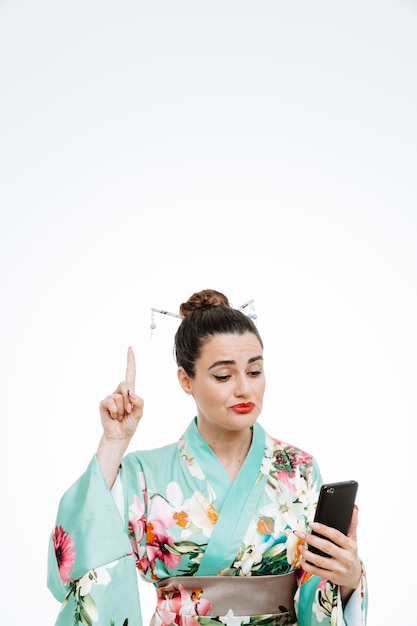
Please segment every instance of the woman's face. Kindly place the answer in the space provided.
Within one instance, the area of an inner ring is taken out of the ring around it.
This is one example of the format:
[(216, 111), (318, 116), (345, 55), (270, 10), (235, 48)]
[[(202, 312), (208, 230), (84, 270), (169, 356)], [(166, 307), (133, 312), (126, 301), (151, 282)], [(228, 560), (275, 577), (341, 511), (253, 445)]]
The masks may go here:
[(203, 346), (200, 358), (195, 363), (195, 378), (190, 378), (181, 367), (178, 371), (179, 381), (184, 390), (193, 396), (197, 406), (198, 423), (208, 428), (231, 430), (239, 430), (246, 429), (255, 423), (262, 409), (265, 386), (265, 378), (263, 368), (263, 351), (258, 339), (253, 333), (248, 332), (242, 335), (222, 334), (210, 338)]

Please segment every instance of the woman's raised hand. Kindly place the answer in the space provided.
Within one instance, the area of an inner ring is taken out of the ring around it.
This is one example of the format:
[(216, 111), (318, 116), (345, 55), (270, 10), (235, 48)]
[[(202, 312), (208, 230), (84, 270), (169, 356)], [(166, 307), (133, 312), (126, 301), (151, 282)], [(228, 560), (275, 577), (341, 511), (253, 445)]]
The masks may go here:
[(138, 424), (143, 414), (143, 407), (144, 403), (142, 398), (136, 395), (135, 390), (136, 366), (134, 352), (130, 346), (127, 353), (127, 361), (126, 376), (125, 380), (121, 382), (113, 393), (105, 398), (100, 403), (100, 413), (103, 430), (103, 438), (109, 442), (125, 441), (128, 442), (133, 436), (136, 430)]

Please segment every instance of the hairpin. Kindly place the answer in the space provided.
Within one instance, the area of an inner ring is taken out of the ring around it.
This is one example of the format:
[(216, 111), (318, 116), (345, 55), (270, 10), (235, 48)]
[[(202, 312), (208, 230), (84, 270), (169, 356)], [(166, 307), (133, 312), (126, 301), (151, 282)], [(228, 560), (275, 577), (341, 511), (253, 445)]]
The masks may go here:
[(239, 307), (238, 306), (238, 310), (242, 310), (253, 303), (254, 303), (254, 298), (250, 299)]
[(250, 305), (250, 312), (248, 313), (248, 317), (252, 319), (254, 322), (257, 318), (257, 316), (255, 312), (254, 302), (254, 298), (250, 299), (239, 307), (238, 310), (242, 310), (248, 306)]
[[(151, 309), (151, 322), (150, 326), (151, 332), (151, 338), (156, 327), (156, 324), (154, 320), (154, 312), (178, 318), (181, 319), (185, 316), (157, 308), (153, 307)], [(250, 312), (248, 313), (248, 317), (255, 321), (257, 317), (254, 306), (254, 299), (252, 298), (247, 301), (238, 308), (237, 310), (241, 311), (248, 306), (250, 306)]]
[(174, 313), (164, 310), (158, 308), (152, 307), (151, 310), (151, 322), (150, 326), (151, 332), (151, 339), (156, 326), (156, 324), (154, 320), (154, 314), (155, 312), (166, 315), (178, 318), (183, 319), (183, 316), (179, 314)]
[(174, 313), (164, 310), (162, 310), (158, 308), (151, 308), (152, 313), (153, 312), (156, 312), (167, 315), (179, 318), (181, 318), (182, 320), (183, 316), (182, 315)]

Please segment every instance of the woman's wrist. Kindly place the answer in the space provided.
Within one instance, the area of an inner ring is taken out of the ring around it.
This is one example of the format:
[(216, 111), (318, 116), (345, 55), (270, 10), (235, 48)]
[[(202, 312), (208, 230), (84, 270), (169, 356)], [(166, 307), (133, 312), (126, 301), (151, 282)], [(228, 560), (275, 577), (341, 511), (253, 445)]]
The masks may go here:
[(112, 488), (115, 480), (122, 460), (128, 446), (129, 441), (123, 440), (108, 439), (103, 435), (100, 441), (96, 454), (97, 459), (104, 477), (110, 489)]
[(356, 590), (360, 584), (361, 582), (363, 572), (363, 568), (361, 566), (361, 570), (356, 586), (352, 587), (348, 586), (340, 586), (340, 593), (343, 607), (345, 607), (347, 603), (352, 595)]

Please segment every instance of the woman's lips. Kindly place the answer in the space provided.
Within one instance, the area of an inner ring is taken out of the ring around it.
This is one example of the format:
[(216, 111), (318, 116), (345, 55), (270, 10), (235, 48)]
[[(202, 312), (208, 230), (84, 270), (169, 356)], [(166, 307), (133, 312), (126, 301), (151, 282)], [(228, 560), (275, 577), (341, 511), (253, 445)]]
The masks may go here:
[(234, 405), (230, 408), (234, 411), (240, 414), (246, 414), (253, 410), (255, 404), (251, 402), (247, 403), (243, 403)]

